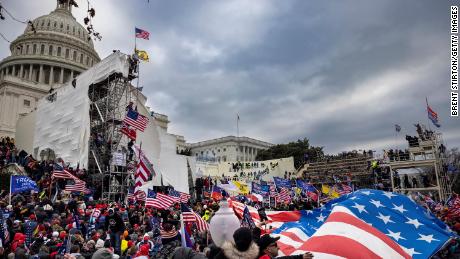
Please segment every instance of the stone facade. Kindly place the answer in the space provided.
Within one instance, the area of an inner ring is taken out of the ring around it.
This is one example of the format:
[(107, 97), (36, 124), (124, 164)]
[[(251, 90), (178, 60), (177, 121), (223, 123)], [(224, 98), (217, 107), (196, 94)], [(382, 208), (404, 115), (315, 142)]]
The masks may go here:
[(266, 149), (274, 145), (270, 143), (246, 137), (227, 136), (220, 138), (189, 144), (188, 147), (191, 148), (191, 154), (199, 160), (209, 160), (218, 162), (237, 161), (254, 161), (259, 151)]
[(51, 88), (58, 88), (98, 62), (100, 58), (94, 48), (92, 40), (88, 36), (86, 29), (76, 21), (71, 12), (72, 6), (67, 2), (57, 1), (57, 8), (49, 14), (39, 17), (32, 21), (34, 30), (31, 25), (27, 26), (23, 34), (10, 44), (11, 56), (5, 58), (0, 63), (0, 136), (7, 136), (14, 137), (16, 129), (16, 123), (20, 116), (26, 114), (35, 109), (37, 101), (50, 92)]

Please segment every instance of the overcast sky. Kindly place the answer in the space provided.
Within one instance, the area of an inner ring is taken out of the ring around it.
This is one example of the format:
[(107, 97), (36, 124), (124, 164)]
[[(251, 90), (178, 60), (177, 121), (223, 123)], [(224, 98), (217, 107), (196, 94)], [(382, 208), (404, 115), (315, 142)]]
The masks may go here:
[[(405, 134), (416, 135), (413, 123), (420, 122), (435, 128), (427, 118), (425, 96), (439, 116), (444, 140), (449, 148), (460, 146), (460, 119), (449, 117), (450, 71), (450, 2), (421, 0), (403, 1), (303, 1), (271, 1), (253, 0), (197, 1), (91, 0), (96, 12), (93, 25), (103, 38), (101, 42), (94, 42), (101, 59), (117, 49), (128, 54), (134, 47), (134, 26), (150, 31), (150, 41), (138, 39), (138, 48), (146, 50), (150, 54), (151, 62), (141, 64), (140, 83), (152, 109), (156, 112), (168, 115), (171, 122), (169, 132), (184, 135), (188, 143), (236, 134), (236, 113), (240, 114), (240, 135), (275, 143), (284, 143), (306, 137), (312, 145), (324, 147), (327, 154), (356, 149), (372, 149), (377, 151), (403, 144)], [(46, 14), (55, 8), (56, 0), (1, 0), (2, 4), (18, 18), (26, 20)], [(26, 26), (12, 21), (7, 15), (7, 21), (0, 21), (0, 32), (10, 39), (14, 39), (22, 33)], [(73, 10), (78, 21), (82, 22), (86, 9), (86, 1), (77, 0), (81, 7)], [(0, 40), (0, 58), (9, 56), (9, 43)], [(403, 126), (399, 136), (395, 135), (394, 123)]]

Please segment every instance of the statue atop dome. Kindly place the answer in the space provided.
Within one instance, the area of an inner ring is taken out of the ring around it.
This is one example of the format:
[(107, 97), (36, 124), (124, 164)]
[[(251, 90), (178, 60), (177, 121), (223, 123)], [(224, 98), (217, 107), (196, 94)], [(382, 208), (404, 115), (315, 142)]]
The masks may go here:
[(78, 7), (78, 4), (74, 1), (76, 0), (57, 0), (57, 4), (56, 11), (60, 10), (65, 11), (71, 13), (72, 9), (72, 6)]

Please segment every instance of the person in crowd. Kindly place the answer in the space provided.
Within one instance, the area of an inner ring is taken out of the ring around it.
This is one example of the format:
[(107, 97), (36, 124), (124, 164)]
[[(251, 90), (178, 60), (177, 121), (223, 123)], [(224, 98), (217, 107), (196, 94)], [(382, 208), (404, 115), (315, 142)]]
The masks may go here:
[(280, 238), (281, 237), (272, 237), (268, 234), (264, 234), (266, 235), (261, 236), (259, 242), (258, 241), (259, 249), (259, 259), (271, 259), (277, 257), (275, 258), (284, 259), (309, 259), (314, 258), (312, 254), (308, 252), (302, 255), (298, 255), (286, 256), (278, 257), (279, 249), (277, 242)]
[(213, 258), (216, 259), (254, 259), (258, 258), (259, 250), (258, 246), (253, 240), (252, 233), (250, 229), (245, 227), (241, 227), (234, 232), (233, 236), (233, 240), (229, 241), (225, 241), (220, 250)]
[(114, 208), (109, 208), (108, 211), (108, 215), (105, 219), (105, 229), (109, 232), (110, 236), (111, 243), (114, 248), (115, 253), (119, 255), (121, 254), (121, 235), (125, 229), (125, 225), (120, 216), (117, 212), (115, 212)]

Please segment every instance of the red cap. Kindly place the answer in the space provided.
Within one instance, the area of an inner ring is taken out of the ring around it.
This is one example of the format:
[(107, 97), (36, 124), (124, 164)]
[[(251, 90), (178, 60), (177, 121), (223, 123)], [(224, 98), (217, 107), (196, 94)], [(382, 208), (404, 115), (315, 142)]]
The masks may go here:
[(36, 218), (35, 214), (31, 214), (29, 217), (30, 220), (35, 220)]

